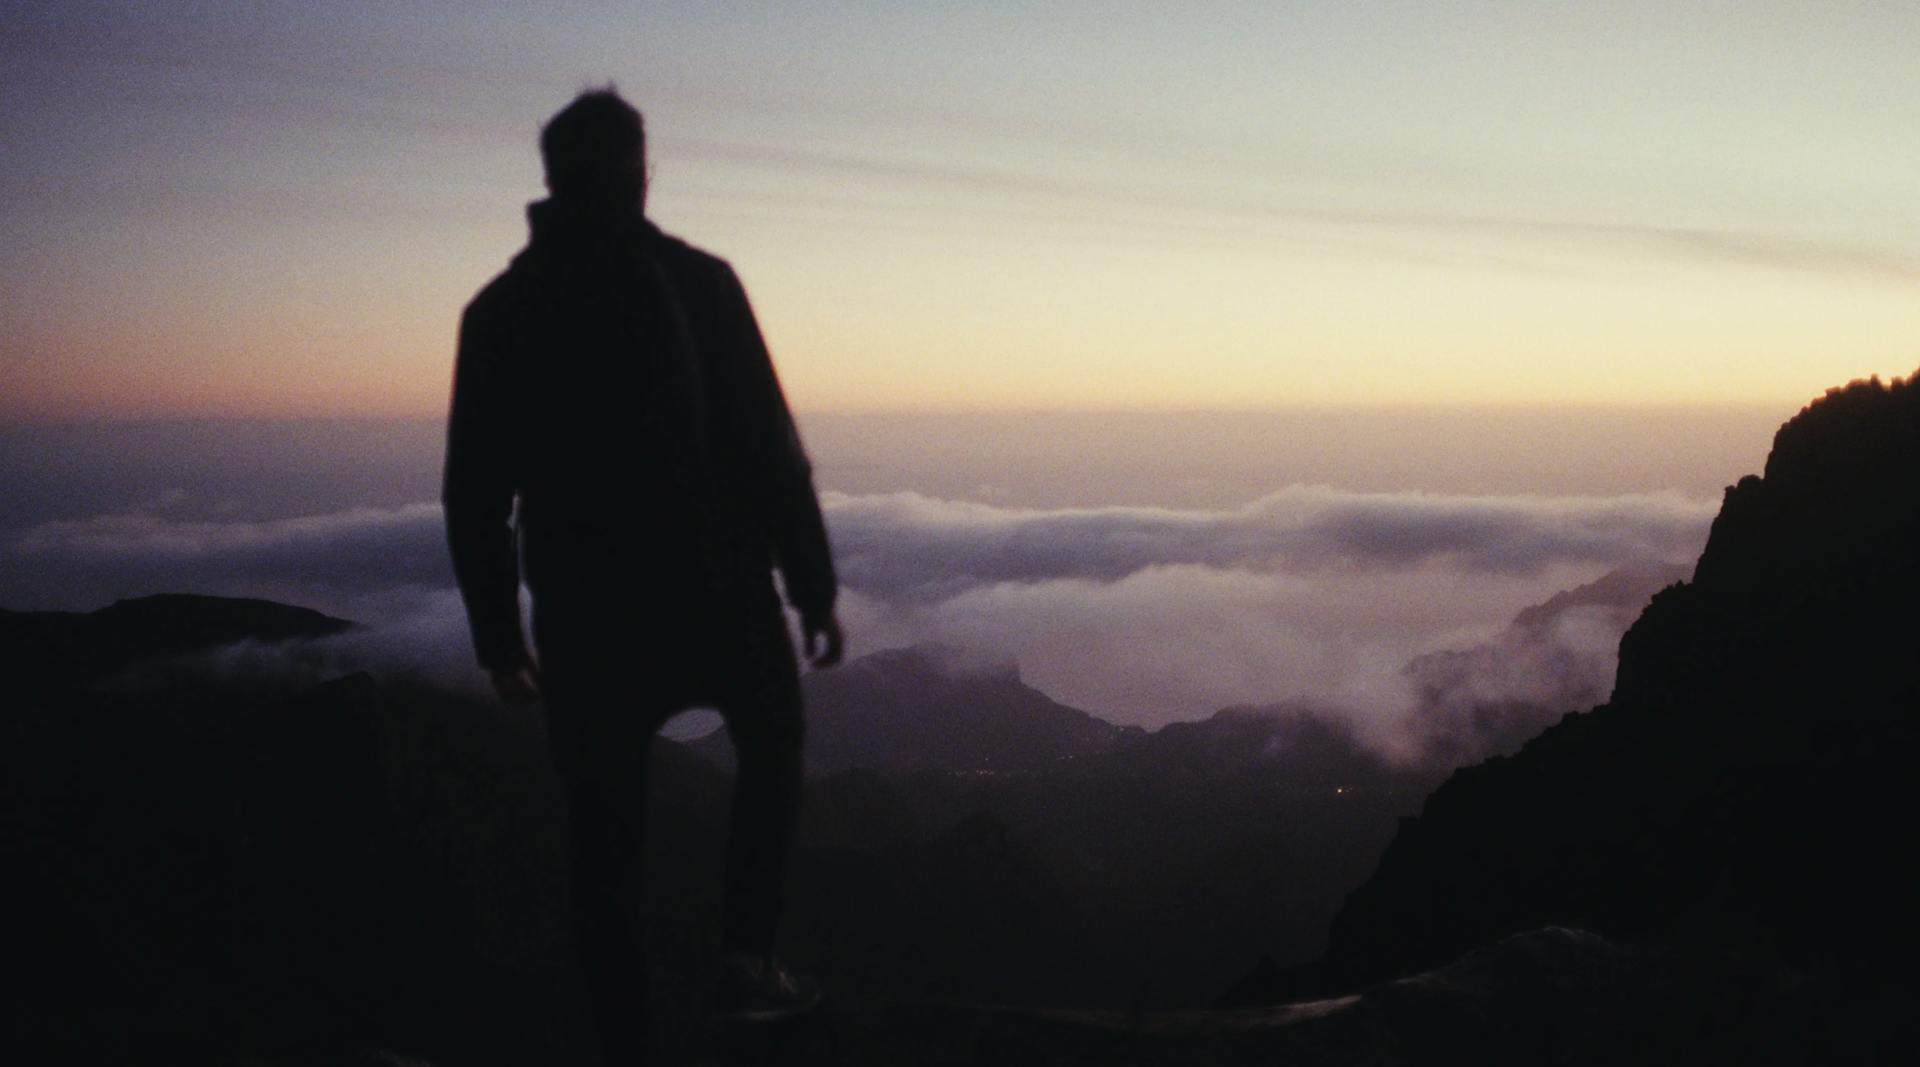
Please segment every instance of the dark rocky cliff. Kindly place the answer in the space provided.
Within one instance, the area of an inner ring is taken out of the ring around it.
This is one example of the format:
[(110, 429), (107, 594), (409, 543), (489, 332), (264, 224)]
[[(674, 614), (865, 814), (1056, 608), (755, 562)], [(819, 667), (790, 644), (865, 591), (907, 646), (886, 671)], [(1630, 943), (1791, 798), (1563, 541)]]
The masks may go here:
[(1920, 952), (1919, 883), (1910, 864), (1917, 804), (1911, 777), (1920, 725), (1920, 385), (1874, 380), (1832, 390), (1780, 429), (1764, 474), (1730, 487), (1693, 579), (1659, 593), (1622, 640), (1617, 682), (1609, 703), (1553, 726), (1514, 755), (1462, 769), (1436, 791), (1419, 817), (1406, 820), (1373, 877), (1351, 897), (1337, 920), (1326, 964), (1335, 981), (1369, 981), (1431, 965), (1512, 932), (1552, 924), (1574, 925), (1633, 940), (1711, 946), (1867, 982), (1903, 973)]

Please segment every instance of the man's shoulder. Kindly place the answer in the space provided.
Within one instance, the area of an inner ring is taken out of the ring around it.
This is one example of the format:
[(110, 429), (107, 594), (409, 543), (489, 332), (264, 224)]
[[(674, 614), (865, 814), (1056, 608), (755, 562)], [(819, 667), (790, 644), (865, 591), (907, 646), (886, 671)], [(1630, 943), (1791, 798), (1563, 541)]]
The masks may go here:
[(679, 274), (711, 282), (731, 281), (734, 277), (733, 269), (727, 260), (664, 231), (656, 231), (660, 255)]
[(528, 282), (525, 271), (516, 263), (510, 266), (481, 287), (463, 310), (463, 318), (468, 322), (494, 320), (524, 300)]

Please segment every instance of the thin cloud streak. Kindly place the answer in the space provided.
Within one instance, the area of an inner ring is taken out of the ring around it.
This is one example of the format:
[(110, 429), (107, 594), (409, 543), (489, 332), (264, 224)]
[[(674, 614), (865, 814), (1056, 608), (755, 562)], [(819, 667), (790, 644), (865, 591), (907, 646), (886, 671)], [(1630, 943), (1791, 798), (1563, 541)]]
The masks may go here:
[[(909, 182), (995, 197), (1027, 197), (1100, 206), (1136, 229), (1142, 226), (1178, 233), (1240, 238), (1273, 236), (1248, 226), (1311, 225), (1405, 234), (1466, 235), (1509, 240), (1522, 239), (1570, 246), (1636, 250), (1640, 253), (1904, 283), (1920, 278), (1920, 254), (1793, 234), (1652, 224), (1374, 208), (1346, 208), (1222, 194), (1181, 192), (1188, 182), (1159, 185), (1127, 185), (909, 159), (679, 137), (672, 141), (692, 158), (767, 170), (781, 177), (791, 191), (794, 170)], [(844, 208), (855, 202), (832, 194), (816, 196), (789, 191), (776, 199)], [(926, 205), (877, 203), (858, 201), (871, 213), (923, 213)], [(1186, 219), (1139, 217), (1138, 207), (1186, 214)], [(1325, 235), (1295, 234), (1303, 243), (1323, 244)], [(1425, 259), (1424, 251), (1407, 247), (1402, 254)], [(1021, 210), (1003, 203), (1001, 210), (1016, 218)]]

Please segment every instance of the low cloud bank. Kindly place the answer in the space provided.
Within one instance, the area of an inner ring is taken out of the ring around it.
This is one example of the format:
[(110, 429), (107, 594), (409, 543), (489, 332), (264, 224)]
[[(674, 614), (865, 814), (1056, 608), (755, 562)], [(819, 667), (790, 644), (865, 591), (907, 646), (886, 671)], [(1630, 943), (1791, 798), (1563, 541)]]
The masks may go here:
[[(1421, 653), (1484, 642), (1522, 608), (1622, 565), (1691, 561), (1703, 543), (1716, 503), (1667, 493), (1603, 498), (1361, 493), (1293, 486), (1236, 509), (1016, 509), (914, 495), (822, 495), (847, 591), (843, 604), (856, 652), (933, 641), (1020, 663), (1027, 680), (1059, 699), (1120, 721), (1149, 725), (1204, 716), (1223, 706), (1308, 698), (1350, 711), (1358, 727), (1392, 733), (1414, 699), (1401, 668)], [(0, 607), (87, 610), (122, 597), (165, 591), (261, 596), (311, 606), (369, 624), (365, 630), (325, 643), (325, 663), (419, 672), (468, 685), (476, 679), (436, 504), (259, 522), (187, 521), (155, 509), (35, 526), (0, 538)], [(1535, 690), (1557, 691), (1540, 671), (1609, 672), (1615, 615), (1569, 629), (1568, 656), (1547, 645), (1540, 668), (1501, 668)], [(1452, 683), (1459, 693), (1502, 683), (1482, 672)]]
[(456, 590), (414, 590), (363, 602), (361, 606), (376, 609), (356, 616), (376, 620), (335, 635), (290, 643), (242, 642), (159, 664), (136, 664), (113, 679), (112, 686), (139, 689), (152, 683), (170, 684), (181, 675), (213, 677), (244, 690), (274, 691), (326, 681), (356, 671), (420, 679), (447, 690), (477, 696), (490, 694), (492, 685), (477, 666), (470, 643), (464, 607)]
[(1560, 563), (1616, 566), (1637, 561), (1687, 558), (1698, 551), (1717, 504), (1673, 494), (1590, 497), (1479, 496), (1357, 492), (1293, 486), (1232, 510), (1183, 510), (1135, 507), (1048, 510), (1004, 508), (905, 493), (867, 496), (825, 495), (841, 566), (850, 585), (871, 593), (937, 598), (974, 585), (1074, 578), (1111, 582), (1151, 567), (1187, 564), (1262, 572), (1296, 572), (1330, 568), (1414, 568), (1435, 563), (1472, 573), (1531, 576)]
[[(1594, 577), (1590, 570), (1558, 566), (1535, 576), (1475, 575), (1438, 565), (1396, 571), (1292, 575), (1180, 565), (1145, 569), (1111, 583), (1076, 579), (986, 585), (934, 601), (890, 600), (850, 592), (842, 611), (866, 648), (935, 641), (1018, 663), (1026, 680), (1056, 698), (1119, 722), (1149, 726), (1204, 717), (1223, 707), (1305, 702), (1349, 722), (1360, 736), (1397, 757), (1449, 745), (1454, 734), (1502, 734), (1504, 724), (1481, 722), (1489, 706), (1526, 705), (1529, 719), (1593, 704), (1610, 686), (1618, 637), (1637, 609), (1575, 609), (1519, 639), (1505, 634), (1519, 610)], [(1428, 654), (1472, 649), (1474, 654), (1445, 671)]]

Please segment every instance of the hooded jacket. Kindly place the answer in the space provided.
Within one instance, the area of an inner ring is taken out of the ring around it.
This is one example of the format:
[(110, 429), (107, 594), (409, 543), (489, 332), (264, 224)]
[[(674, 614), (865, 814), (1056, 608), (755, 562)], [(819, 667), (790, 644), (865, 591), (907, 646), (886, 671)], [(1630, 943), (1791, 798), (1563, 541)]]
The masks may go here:
[(778, 566), (790, 603), (808, 620), (828, 617), (836, 595), (835, 574), (808, 462), (744, 290), (728, 263), (661, 232), (637, 210), (613, 214), (550, 200), (529, 205), (529, 246), (466, 307), (461, 323), (444, 471), (443, 500), (454, 569), (467, 608), (478, 659), (488, 669), (511, 667), (528, 659), (517, 603), (523, 565), (536, 613), (586, 610), (606, 619), (611, 604), (647, 618), (749, 605), (771, 599), (771, 570)]

